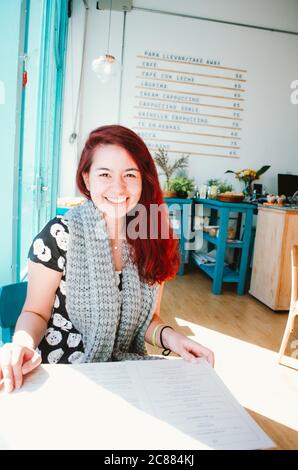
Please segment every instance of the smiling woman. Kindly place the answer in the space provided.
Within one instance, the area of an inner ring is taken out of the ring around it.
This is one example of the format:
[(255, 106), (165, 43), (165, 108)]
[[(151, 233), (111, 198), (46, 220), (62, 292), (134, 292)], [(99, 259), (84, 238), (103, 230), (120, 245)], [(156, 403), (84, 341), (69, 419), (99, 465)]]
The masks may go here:
[[(174, 330), (162, 322), (159, 316), (163, 282), (175, 276), (179, 266), (178, 241), (173, 232), (165, 208), (154, 162), (144, 142), (131, 130), (118, 125), (99, 127), (90, 133), (82, 153), (77, 172), (77, 186), (87, 200), (83, 205), (73, 208), (63, 217), (57, 217), (49, 222), (33, 241), (29, 254), (28, 292), (24, 307), (16, 326), (13, 342), (5, 345), (0, 351), (0, 381), (3, 375), (6, 388), (10, 391), (21, 386), (24, 375), (41, 363), (67, 363), (113, 361), (151, 358), (146, 351), (145, 342), (165, 348), (164, 355), (168, 354), (171, 350), (188, 361), (196, 361), (198, 357), (204, 356), (213, 364), (213, 352)], [(152, 206), (161, 210), (152, 218)], [(163, 225), (167, 226), (167, 236), (163, 237)], [(137, 228), (142, 228), (140, 237)]]
[[(126, 238), (132, 252), (133, 259), (143, 280), (150, 284), (159, 283), (171, 278), (176, 274), (179, 266), (178, 244), (169, 226), (167, 239), (160, 236), (152, 237), (152, 232), (161, 233), (164, 225), (168, 223), (168, 218), (164, 204), (155, 164), (143, 140), (132, 131), (122, 126), (111, 125), (101, 127), (91, 132), (83, 150), (77, 173), (77, 185), (81, 193), (94, 203), (105, 217), (108, 232), (112, 240), (116, 240)], [(142, 232), (142, 236), (129, 236), (131, 231), (129, 229), (136, 220), (136, 211), (138, 216), (137, 220), (139, 228)], [(161, 210), (153, 221), (150, 209), (157, 205)], [(116, 203), (114, 198), (125, 198), (125, 202)]]
[(84, 172), (83, 175), (84, 182), (92, 200), (95, 201), (96, 206), (105, 214), (108, 222), (108, 226), (114, 226), (113, 221), (122, 218), (136, 206), (140, 199), (142, 190), (142, 179), (140, 170), (128, 152), (123, 148), (116, 145), (106, 144), (101, 146), (94, 152), (93, 159), (89, 172)]

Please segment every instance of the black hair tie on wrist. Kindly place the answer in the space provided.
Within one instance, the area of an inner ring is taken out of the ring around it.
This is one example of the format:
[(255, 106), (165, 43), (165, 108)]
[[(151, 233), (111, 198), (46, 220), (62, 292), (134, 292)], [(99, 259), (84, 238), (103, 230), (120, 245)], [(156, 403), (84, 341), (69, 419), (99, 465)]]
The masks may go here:
[(161, 346), (165, 349), (162, 351), (162, 355), (167, 356), (171, 353), (171, 350), (166, 348), (163, 343), (162, 338), (162, 333), (164, 329), (168, 328), (172, 329), (174, 329), (170, 326), (167, 325), (163, 327), (160, 331), (160, 342)]

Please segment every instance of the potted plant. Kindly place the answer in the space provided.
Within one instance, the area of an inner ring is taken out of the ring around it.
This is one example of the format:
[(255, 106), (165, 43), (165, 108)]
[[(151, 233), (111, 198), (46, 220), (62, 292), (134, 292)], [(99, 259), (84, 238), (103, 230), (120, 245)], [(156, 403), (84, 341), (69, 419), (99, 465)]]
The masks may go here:
[(220, 179), (216, 179), (210, 178), (212, 179), (208, 179), (206, 183), (208, 187), (213, 186), (218, 186), (220, 183)]
[(244, 182), (244, 188), (243, 192), (245, 196), (246, 196), (249, 200), (252, 194), (252, 182), (260, 178), (260, 176), (266, 172), (270, 167), (269, 165), (266, 165), (262, 167), (257, 171), (250, 169), (251, 168), (240, 170), (235, 172), (230, 170), (228, 170), (224, 173), (233, 173), (238, 180)]
[(177, 176), (175, 179), (170, 182), (170, 187), (175, 191), (178, 198), (187, 198), (188, 196), (188, 192), (193, 191), (195, 186), (195, 183), (193, 179), (189, 179), (187, 176), (181, 175), (182, 176)]
[(233, 192), (234, 188), (233, 189), (233, 185), (228, 183), (224, 180), (225, 181), (220, 181), (219, 185), (218, 186), (218, 191), (220, 194), (223, 193), (229, 192)]
[(159, 148), (155, 155), (154, 159), (157, 165), (163, 172), (166, 178), (166, 181), (164, 186), (163, 197), (176, 197), (176, 192), (172, 187), (172, 183), (171, 179), (175, 172), (179, 169), (186, 168), (188, 165), (188, 160), (189, 156), (183, 156), (171, 164), (169, 161), (169, 158), (166, 151), (162, 148)]

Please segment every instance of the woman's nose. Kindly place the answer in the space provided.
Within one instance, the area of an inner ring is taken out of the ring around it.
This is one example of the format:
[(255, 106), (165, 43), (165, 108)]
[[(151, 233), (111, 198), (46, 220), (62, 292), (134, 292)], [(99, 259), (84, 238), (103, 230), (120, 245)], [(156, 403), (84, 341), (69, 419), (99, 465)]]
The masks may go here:
[(121, 177), (118, 178), (116, 178), (112, 181), (111, 186), (116, 193), (117, 191), (117, 195), (121, 195), (123, 191), (124, 193), (126, 189), (126, 187), (125, 183)]

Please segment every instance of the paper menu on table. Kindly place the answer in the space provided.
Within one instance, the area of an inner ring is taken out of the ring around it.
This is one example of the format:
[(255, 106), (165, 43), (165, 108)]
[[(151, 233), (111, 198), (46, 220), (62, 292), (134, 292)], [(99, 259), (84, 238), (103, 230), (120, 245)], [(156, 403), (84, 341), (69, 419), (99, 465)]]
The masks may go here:
[(195, 365), (186, 362), (182, 360), (173, 360), (169, 361), (148, 361), (144, 364), (134, 363), (126, 363), (131, 369), (131, 374), (136, 376), (136, 383), (141, 384), (141, 391), (144, 405), (151, 414), (168, 423), (197, 440), (200, 447), (214, 449), (251, 449), (272, 448), (276, 445), (264, 432), (237, 401), (210, 365), (204, 359)]
[(273, 443), (238, 403), (211, 367), (203, 360), (196, 364), (191, 364), (179, 359), (171, 360), (152, 360), (70, 365), (43, 365), (30, 376), (20, 390), (10, 395), (0, 394), (1, 423), (0, 432), (0, 448), (2, 440), (7, 448), (95, 449), (252, 449), (274, 447)]

